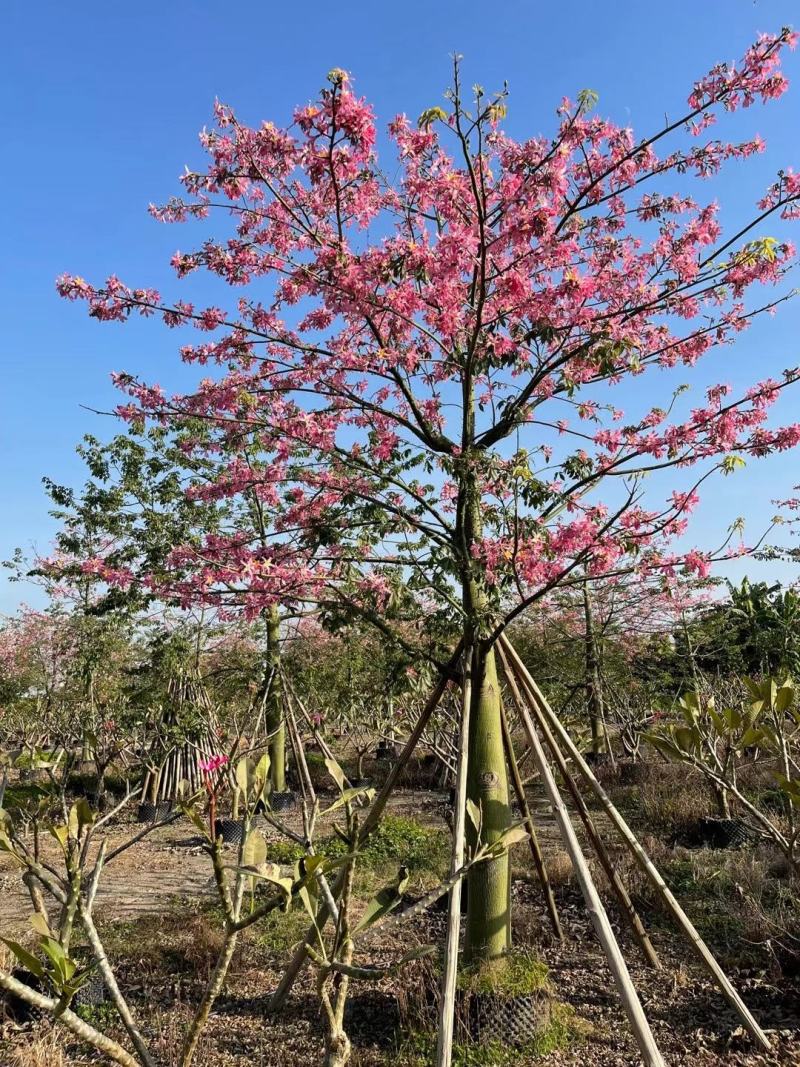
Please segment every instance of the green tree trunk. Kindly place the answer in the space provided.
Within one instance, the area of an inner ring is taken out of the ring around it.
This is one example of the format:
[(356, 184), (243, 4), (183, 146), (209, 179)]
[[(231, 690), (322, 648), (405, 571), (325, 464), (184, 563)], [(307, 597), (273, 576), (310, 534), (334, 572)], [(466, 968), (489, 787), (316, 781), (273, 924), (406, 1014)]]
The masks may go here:
[(603, 696), (599, 665), (599, 658), (588, 582), (584, 582), (583, 591), (585, 622), (585, 644), (587, 708), (590, 722), (593, 754), (599, 755), (605, 740)]
[[(503, 742), (499, 684), (494, 649), (485, 650), (478, 644), (475, 663), (473, 697), (470, 719), (467, 792), (470, 799), (479, 806), (482, 816), (481, 841), (490, 843), (498, 838), (510, 825), (508, 778)], [(507, 852), (502, 858), (477, 865), (467, 875), (467, 913), (465, 955), (468, 960), (477, 961), (498, 958), (509, 948), (511, 940), (510, 881), (510, 859)], [(468, 843), (474, 847), (477, 836), (474, 826), (468, 818)]]
[(267, 672), (271, 677), (267, 698), (266, 715), (266, 725), (271, 738), (269, 745), (270, 765), (270, 781), (272, 791), (281, 792), (286, 790), (285, 769), (285, 727), (283, 713), (282, 688), (279, 671), (280, 663), (280, 619), (278, 607), (271, 607), (267, 617)]

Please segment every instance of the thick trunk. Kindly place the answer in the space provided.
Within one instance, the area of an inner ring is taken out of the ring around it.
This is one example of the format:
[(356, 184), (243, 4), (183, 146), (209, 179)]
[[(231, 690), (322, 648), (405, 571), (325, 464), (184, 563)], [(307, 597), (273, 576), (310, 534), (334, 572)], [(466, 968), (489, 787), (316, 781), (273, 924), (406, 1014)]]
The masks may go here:
[(718, 813), (721, 818), (730, 819), (731, 815), (728, 793), (724, 787), (715, 784), (713, 786)]
[(592, 751), (595, 756), (600, 754), (604, 737), (603, 723), (604, 719), (603, 696), (600, 676), (598, 651), (588, 585), (584, 584), (583, 592), (584, 596), (585, 632), (586, 676), (587, 706), (591, 729)]
[[(477, 651), (475, 664), (473, 698), (470, 719), (467, 792), (470, 799), (478, 805), (482, 815), (481, 840), (490, 843), (498, 838), (510, 825), (510, 814), (507, 769), (504, 750), (499, 686), (494, 650)], [(502, 858), (479, 864), (469, 871), (467, 886), (466, 956), (471, 960), (489, 960), (501, 955), (510, 947), (510, 860), (507, 852)], [(467, 820), (469, 845), (474, 846), (477, 835), (471, 820)]]
[(267, 729), (271, 737), (269, 745), (271, 787), (273, 791), (282, 792), (286, 790), (285, 771), (285, 728), (283, 717), (282, 686), (279, 672), (280, 662), (280, 619), (277, 607), (269, 609), (267, 621), (267, 671), (271, 678), (267, 699), (266, 716)]
[(346, 1067), (350, 1060), (351, 1054), (351, 1044), (347, 1034), (342, 1031), (328, 1036), (326, 1040), (326, 1051), (324, 1063), (324, 1067)]

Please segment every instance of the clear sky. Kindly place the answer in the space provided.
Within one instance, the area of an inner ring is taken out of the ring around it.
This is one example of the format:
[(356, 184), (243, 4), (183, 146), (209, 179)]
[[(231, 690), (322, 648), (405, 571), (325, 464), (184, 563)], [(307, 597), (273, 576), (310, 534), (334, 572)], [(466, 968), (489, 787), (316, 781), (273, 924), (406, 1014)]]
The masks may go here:
[[(108, 377), (112, 370), (125, 369), (168, 387), (182, 384), (174, 335), (153, 321), (101, 326), (55, 295), (54, 277), (67, 270), (98, 282), (114, 271), (129, 284), (158, 286), (166, 294), (183, 295), (167, 266), (170, 254), (191, 241), (181, 228), (160, 226), (145, 213), (148, 201), (162, 202), (175, 192), (182, 165), (202, 162), (195, 133), (210, 119), (215, 96), (232, 105), (244, 121), (288, 121), (293, 107), (312, 98), (332, 66), (348, 68), (385, 125), (398, 111), (414, 116), (441, 101), (454, 50), (464, 55), (465, 80), (493, 89), (510, 82), (509, 133), (521, 137), (552, 130), (553, 110), (561, 98), (587, 86), (600, 92), (600, 112), (643, 135), (682, 106), (693, 81), (717, 61), (737, 58), (758, 32), (800, 22), (798, 0), (673, 0), (667, 5), (633, 0), (573, 0), (569, 3), (410, 0), (391, 4), (373, 0), (292, 3), (143, 0), (127, 5), (87, 0), (7, 0), (3, 5), (3, 216), (0, 447), (2, 454), (0, 559), (16, 548), (47, 550), (52, 531), (40, 477), (79, 484), (83, 473), (73, 447), (86, 431), (109, 438), (119, 427), (88, 409), (110, 409), (118, 399)], [(743, 217), (780, 166), (800, 166), (800, 50), (785, 61), (793, 89), (779, 104), (751, 110), (734, 128), (744, 136), (759, 131), (769, 143), (766, 156), (729, 170), (713, 187), (731, 224)], [(800, 480), (796, 453), (756, 463), (707, 492), (694, 532), (696, 541), (709, 546), (736, 516), (745, 515), (754, 534), (775, 512), (771, 502)], [(800, 362), (800, 301), (746, 334), (735, 350), (726, 349), (693, 381), (746, 384)], [(29, 591), (1, 584), (0, 611), (9, 611)], [(799, 417), (800, 386), (781, 408), (783, 419)], [(202, 302), (203, 293), (193, 281), (192, 296)]]

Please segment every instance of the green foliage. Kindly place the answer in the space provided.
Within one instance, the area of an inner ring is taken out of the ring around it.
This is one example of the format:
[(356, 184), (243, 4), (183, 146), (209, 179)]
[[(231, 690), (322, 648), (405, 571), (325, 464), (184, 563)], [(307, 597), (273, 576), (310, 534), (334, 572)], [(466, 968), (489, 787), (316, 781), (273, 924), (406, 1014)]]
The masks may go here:
[(547, 990), (549, 986), (547, 965), (538, 957), (531, 953), (514, 951), (499, 959), (486, 962), (478, 962), (461, 970), (458, 977), (458, 988), (474, 993), (483, 994), (493, 993), (502, 996), (518, 996)]
[[(550, 1019), (533, 1041), (517, 1048), (497, 1041), (469, 1044), (454, 1042), (452, 1067), (522, 1067), (569, 1046), (586, 1037), (590, 1028), (586, 1022), (578, 1018), (571, 1006), (557, 1001), (551, 1005)], [(412, 1033), (405, 1038), (390, 1062), (401, 1067), (428, 1067), (433, 1061), (436, 1048), (436, 1036), (428, 1033)]]
[(272, 912), (254, 926), (251, 936), (256, 945), (270, 954), (283, 958), (303, 939), (309, 924), (308, 916), (302, 908), (294, 908), (287, 912), (280, 910)]
[[(446, 871), (449, 843), (448, 835), (444, 831), (422, 825), (411, 818), (387, 815), (378, 827), (369, 837), (359, 853), (359, 862), (374, 870), (392, 869), (402, 865), (414, 872), (428, 871), (441, 872)], [(330, 837), (322, 844), (322, 851), (330, 856), (343, 854), (348, 848), (338, 837)]]

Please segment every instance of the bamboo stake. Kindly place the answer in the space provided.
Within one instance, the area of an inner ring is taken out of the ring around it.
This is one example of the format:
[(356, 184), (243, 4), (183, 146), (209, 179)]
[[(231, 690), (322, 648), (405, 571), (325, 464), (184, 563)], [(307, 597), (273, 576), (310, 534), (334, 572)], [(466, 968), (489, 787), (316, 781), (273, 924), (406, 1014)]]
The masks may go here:
[(694, 950), (728, 1002), (734, 1009), (755, 1041), (767, 1052), (772, 1047), (766, 1035), (756, 1021), (670, 890), (649, 857), (573, 742), (568, 733), (552, 710), (511, 644), (504, 635), (498, 639), (526, 681), (545, 717), (578, 767), (587, 784), (593, 789), (606, 813), (655, 889), (660, 898), (685, 934)]
[(330, 747), (323, 736), (316, 727), (303, 702), (286, 675), (282, 671), (281, 676), (289, 687), (292, 696), (299, 708), (307, 724), (311, 730), (312, 734), (322, 753), (325, 758), (335, 760), (335, 757)]
[(297, 722), (292, 703), (294, 692), (288, 680), (283, 676), (284, 691), (287, 696), (285, 707), (286, 717), (296, 765), (304, 798), (314, 804), (316, 800), (316, 794), (306, 760), (302, 741), (297, 726)]
[[(449, 675), (461, 655), (462, 642), (460, 642), (440, 677), (425, 706), (421, 712), (414, 728), (379, 792), (373, 801), (359, 832), (359, 843), (363, 842), (377, 826), (396, 782), (414, 751), (449, 682)], [(315, 942), (317, 931), (322, 929), (331, 914), (324, 899), (320, 904), (315, 922), (309, 928), (303, 941), (296, 950), (269, 1002), (269, 1012), (280, 1010), (308, 957), (307, 944)], [(331, 889), (335, 900), (344, 886), (344, 875), (342, 871)], [(298, 702), (303, 712), (302, 703)]]
[[(438, 1033), (436, 1059), (436, 1067), (451, 1067), (460, 930), (462, 887), (463, 880), (459, 878), (453, 885), (449, 893)], [(467, 645), (464, 651), (464, 664), (462, 690), (462, 710), (456, 771), (456, 789), (450, 873), (451, 878), (463, 866), (465, 850), (466, 808), (468, 770), (469, 726), (472, 696), (472, 645)]]
[[(545, 722), (538, 711), (535, 701), (531, 700), (530, 705), (535, 719), (585, 827), (588, 838), (615, 893), (622, 911), (631, 926), (635, 938), (648, 964), (656, 969), (661, 969), (661, 964), (644, 926), (620, 877), (611, 860), (574, 780), (568, 769), (564, 758)], [(498, 650), (508, 680), (511, 686), (511, 670), (502, 648)], [(521, 695), (515, 685), (513, 691), (515, 699)]]
[(560, 795), (525, 702), (521, 701), (518, 708), (541, 778), (560, 828), (564, 845), (571, 859), (591, 919), (601, 944), (638, 1046), (647, 1067), (666, 1067), (642, 1008), (623, 956), (583, 855), (566, 807)]
[(504, 704), (501, 698), (501, 724), (507, 761), (519, 806), (529, 834), (529, 842), (534, 863), (544, 896), (548, 913), (554, 933), (558, 940), (564, 942), (564, 937), (552, 889), (530, 809), (516, 759)]

